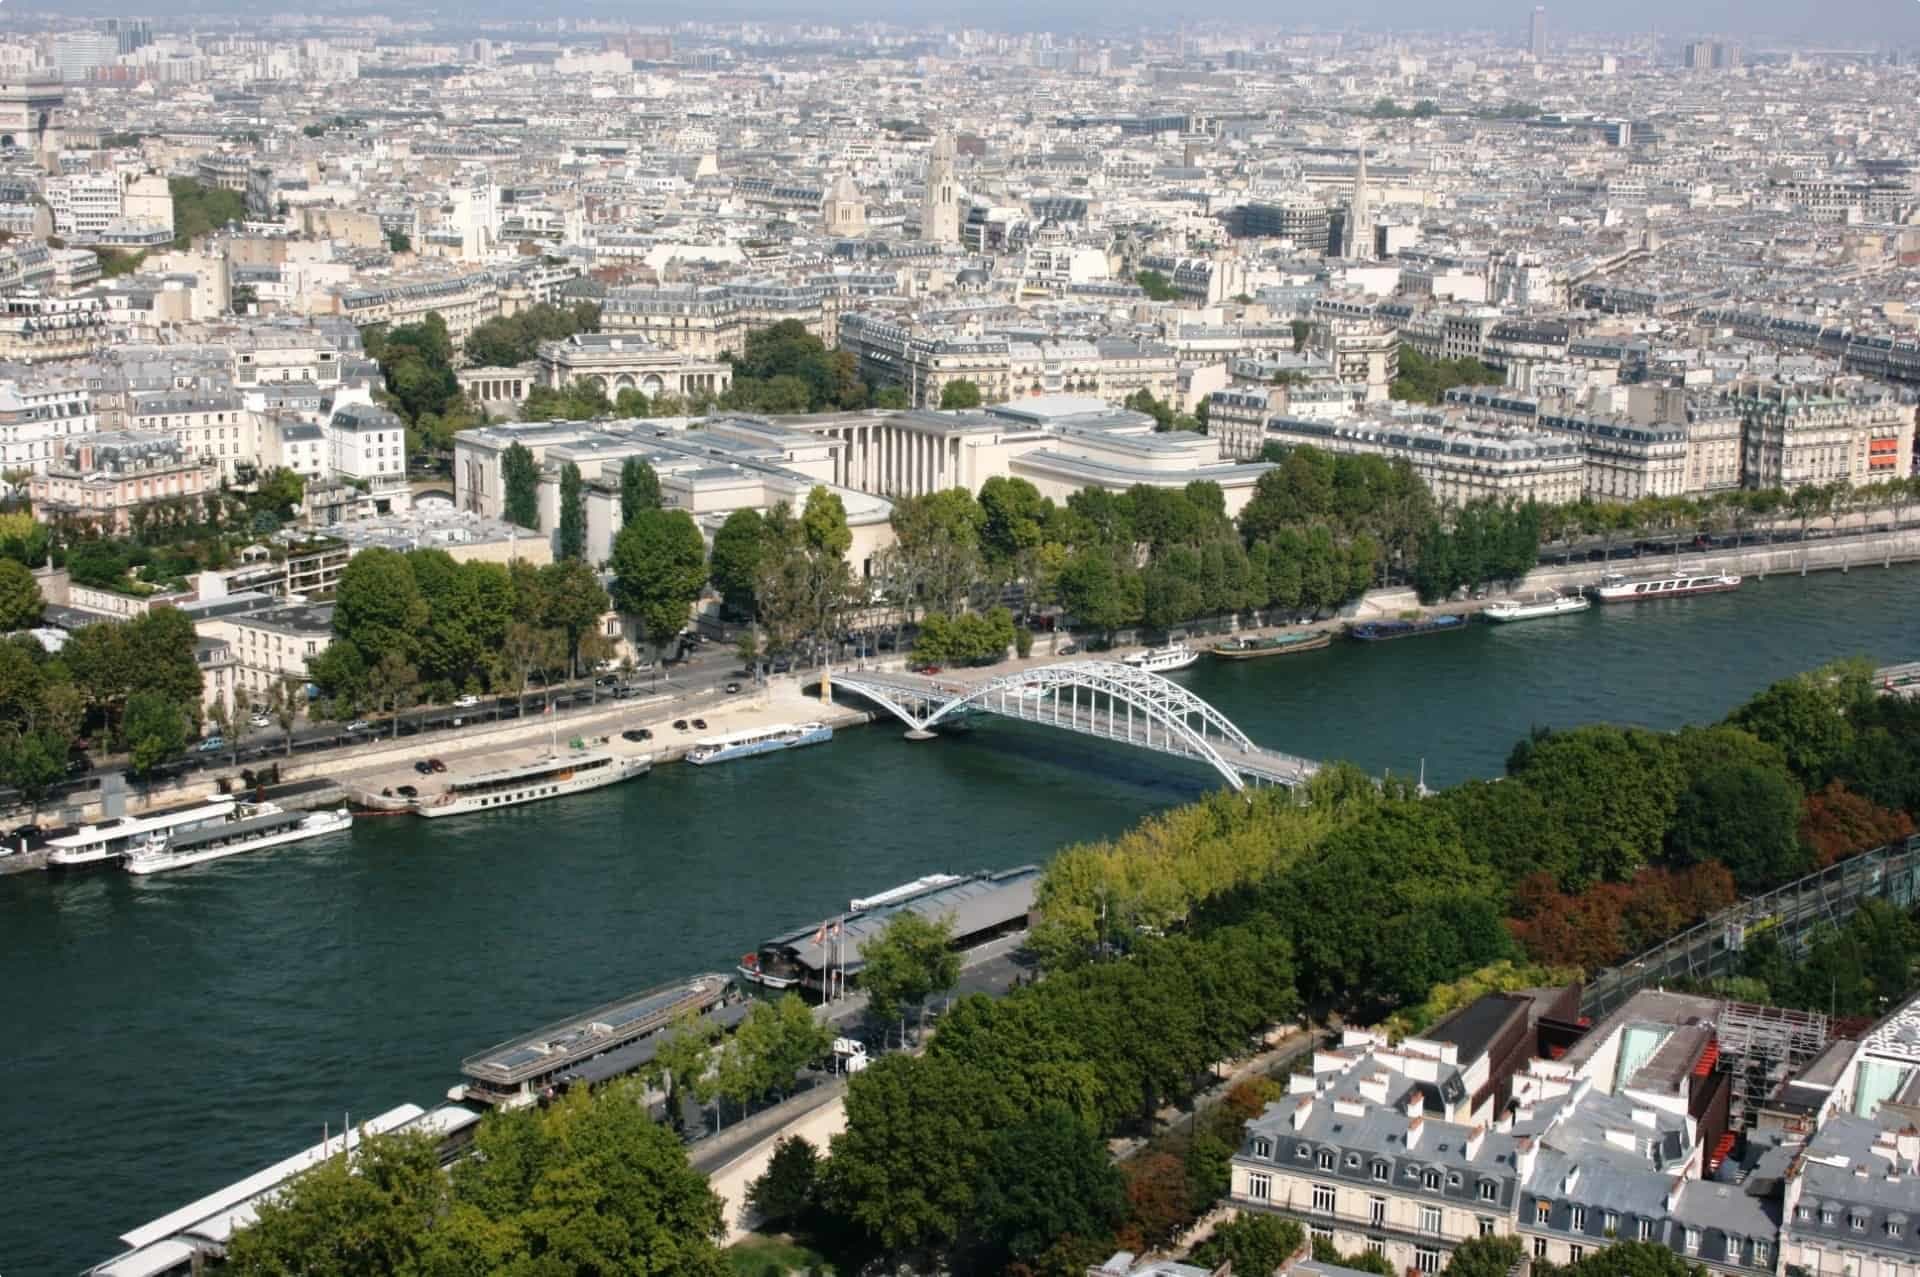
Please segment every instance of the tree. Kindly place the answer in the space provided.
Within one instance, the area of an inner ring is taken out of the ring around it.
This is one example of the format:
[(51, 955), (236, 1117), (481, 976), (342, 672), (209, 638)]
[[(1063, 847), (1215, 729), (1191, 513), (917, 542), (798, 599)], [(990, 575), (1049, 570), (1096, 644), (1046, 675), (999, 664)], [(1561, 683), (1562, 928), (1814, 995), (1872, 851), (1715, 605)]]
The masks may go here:
[(128, 697), (122, 731), (130, 757), (130, 766), (134, 775), (145, 778), (157, 765), (183, 752), (187, 738), (186, 716), (175, 701), (158, 692), (142, 691)]
[(1130, 1220), (1148, 1246), (1158, 1247), (1168, 1245), (1192, 1219), (1187, 1170), (1180, 1158), (1168, 1152), (1146, 1152), (1124, 1163), (1122, 1172)]
[(752, 617), (755, 612), (755, 587), (769, 545), (764, 523), (759, 513), (749, 507), (733, 511), (715, 534), (709, 567), (712, 583), (720, 593), (725, 610), (738, 617)]
[(503, 512), (507, 521), (530, 530), (538, 530), (539, 520), (537, 491), (539, 479), (539, 467), (526, 447), (515, 440), (503, 453), (501, 464), (504, 499)]
[(1729, 763), (1698, 774), (1680, 794), (1667, 835), (1667, 846), (1675, 861), (1686, 865), (1714, 860), (1727, 866), (1742, 890), (1751, 894), (1809, 871), (1812, 857), (1798, 835), (1804, 794), (1785, 772), (1746, 763)]
[(1178, 293), (1166, 276), (1157, 270), (1147, 269), (1135, 272), (1134, 281), (1151, 301), (1170, 301), (1177, 297)]
[(290, 676), (274, 683), (270, 689), (268, 704), (269, 710), (282, 732), (286, 755), (290, 757), (293, 751), (293, 730), (300, 707), (305, 698), (299, 682)]
[(9, 632), (29, 627), (39, 621), (45, 606), (45, 602), (37, 582), (28, 567), (10, 558), (0, 559), (0, 632)]
[(371, 666), (390, 652), (410, 661), (417, 655), (429, 614), (409, 560), (401, 552), (374, 546), (351, 557), (336, 587), (333, 626), (335, 635), (353, 646)]
[[(1277, 1216), (1261, 1214), (1245, 1214), (1221, 1223), (1193, 1255), (1194, 1263), (1216, 1269), (1221, 1263), (1231, 1263), (1233, 1273), (1273, 1274), (1305, 1246), (1305, 1238), (1298, 1224)], [(1504, 1271), (1487, 1277), (1506, 1277)]]
[(583, 637), (596, 631), (601, 619), (610, 608), (609, 595), (592, 569), (579, 559), (569, 559), (542, 566), (537, 575), (542, 602), (541, 621), (544, 626), (560, 633), (569, 664), (580, 653)]
[(559, 489), (560, 508), (556, 533), (556, 557), (561, 560), (583, 560), (586, 552), (586, 514), (580, 470), (570, 461), (562, 465)]
[(1493, 1237), (1471, 1238), (1455, 1248), (1444, 1271), (1450, 1277), (1506, 1277), (1524, 1259), (1524, 1247), (1518, 1237)]
[(982, 398), (978, 385), (971, 380), (959, 379), (946, 383), (942, 388), (939, 405), (941, 410), (959, 410), (974, 409), (981, 406)]
[(1025, 1262), (1036, 1258), (1062, 1236), (1105, 1237), (1125, 1213), (1126, 1202), (1121, 1179), (1103, 1142), (1066, 1105), (1050, 1103), (994, 1136), (981, 1165), (971, 1228), (997, 1266), (1008, 1258)]
[(713, 1046), (721, 1030), (711, 1020), (688, 1011), (677, 1019), (665, 1032), (645, 1075), (654, 1086), (666, 1085), (670, 1096), (672, 1120), (676, 1129), (681, 1126), (685, 1098), (695, 1093), (696, 1084), (706, 1073), (712, 1060)]
[(640, 620), (648, 640), (660, 654), (685, 626), (708, 576), (704, 540), (689, 514), (682, 510), (644, 510), (615, 537), (611, 565), (615, 574), (614, 601), (619, 610)]
[(987, 1157), (994, 1132), (1007, 1125), (1012, 1111), (989, 1078), (952, 1059), (895, 1054), (884, 1056), (852, 1078), (846, 1098), (847, 1126), (832, 1142), (824, 1194), (830, 1207), (873, 1236), (882, 1247), (895, 1252), (950, 1242), (959, 1237), (972, 1215), (981, 1167)]
[(961, 971), (959, 957), (952, 949), (952, 918), (933, 920), (910, 910), (897, 914), (880, 934), (867, 940), (861, 949), (860, 985), (868, 993), (870, 1010), (881, 1022), (899, 1018), (904, 1041), (906, 1010), (918, 1007), (924, 1022), (926, 1000), (953, 987)]
[(623, 462), (620, 481), (620, 500), (623, 526), (637, 517), (642, 510), (662, 508), (660, 480), (652, 467), (644, 458), (630, 457)]
[(368, 685), (378, 707), (391, 710), (393, 718), (393, 738), (398, 739), (401, 712), (413, 702), (419, 685), (419, 675), (416, 667), (397, 651), (389, 650), (381, 656), (368, 674)]
[(1580, 1261), (1557, 1271), (1571, 1277), (1703, 1277), (1707, 1270), (1700, 1264), (1690, 1263), (1667, 1246), (1656, 1242), (1621, 1241), (1597, 1250)]
[(359, 1274), (418, 1272), (433, 1227), (451, 1208), (450, 1184), (441, 1168), (436, 1141), (429, 1133), (364, 1134), (352, 1152), (330, 1157), (294, 1179), (259, 1205), (254, 1222), (231, 1236), (225, 1267), (242, 1277), (298, 1272), (316, 1277), (354, 1277)]
[(775, 1145), (766, 1170), (747, 1187), (746, 1203), (766, 1226), (792, 1225), (803, 1218), (812, 1207), (820, 1175), (821, 1162), (816, 1148), (802, 1136), (788, 1136), (780, 1139)]

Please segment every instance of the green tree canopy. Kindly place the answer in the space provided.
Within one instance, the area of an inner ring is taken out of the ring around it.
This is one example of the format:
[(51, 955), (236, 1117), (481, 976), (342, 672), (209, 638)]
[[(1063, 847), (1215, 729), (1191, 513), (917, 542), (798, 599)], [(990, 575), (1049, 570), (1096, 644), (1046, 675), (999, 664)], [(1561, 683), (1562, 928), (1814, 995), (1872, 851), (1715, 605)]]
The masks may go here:
[(1108, 1236), (1126, 1211), (1122, 1182), (1103, 1141), (1067, 1106), (1051, 1102), (993, 1136), (981, 1165), (971, 1228), (985, 1253), (997, 1264), (1008, 1259), (1031, 1262), (1064, 1236), (1099, 1238)]
[(623, 462), (620, 481), (620, 495), (622, 524), (632, 521), (642, 510), (662, 508), (662, 498), (660, 481), (652, 466), (644, 458), (630, 457)]
[(559, 490), (559, 510), (556, 532), (556, 558), (563, 560), (582, 560), (586, 555), (586, 514), (582, 477), (577, 465), (568, 460), (561, 468)]
[(644, 510), (615, 537), (611, 565), (615, 574), (614, 601), (620, 611), (640, 620), (649, 641), (662, 651), (687, 624), (690, 611), (707, 579), (705, 544), (697, 526), (684, 510)]
[(507, 521), (531, 530), (539, 529), (538, 496), (539, 468), (530, 451), (516, 440), (503, 452), (501, 464), (504, 498), (503, 512)]
[(0, 632), (8, 632), (29, 627), (39, 622), (46, 603), (38, 584), (29, 568), (10, 558), (0, 558)]
[(755, 587), (769, 548), (768, 537), (763, 519), (755, 509), (743, 508), (733, 512), (715, 534), (710, 561), (711, 578), (727, 610), (736, 616), (751, 617), (755, 611)]
[(982, 398), (978, 385), (971, 380), (958, 379), (946, 383), (942, 388), (938, 407), (943, 410), (955, 410), (974, 409), (981, 406)]

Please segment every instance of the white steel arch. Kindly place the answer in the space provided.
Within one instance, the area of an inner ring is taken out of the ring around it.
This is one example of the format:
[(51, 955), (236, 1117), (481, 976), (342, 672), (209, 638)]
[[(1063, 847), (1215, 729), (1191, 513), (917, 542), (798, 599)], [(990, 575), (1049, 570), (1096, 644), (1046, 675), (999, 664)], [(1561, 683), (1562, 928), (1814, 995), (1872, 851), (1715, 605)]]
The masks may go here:
[(1299, 763), (1302, 777), (1312, 764), (1263, 751), (1220, 711), (1184, 687), (1161, 676), (1115, 661), (1080, 661), (1047, 666), (996, 677), (974, 687), (847, 673), (834, 676), (834, 685), (872, 700), (917, 731), (926, 731), (954, 715), (979, 710), (1204, 761), (1237, 790), (1245, 787), (1247, 773), (1268, 774), (1275, 762)]

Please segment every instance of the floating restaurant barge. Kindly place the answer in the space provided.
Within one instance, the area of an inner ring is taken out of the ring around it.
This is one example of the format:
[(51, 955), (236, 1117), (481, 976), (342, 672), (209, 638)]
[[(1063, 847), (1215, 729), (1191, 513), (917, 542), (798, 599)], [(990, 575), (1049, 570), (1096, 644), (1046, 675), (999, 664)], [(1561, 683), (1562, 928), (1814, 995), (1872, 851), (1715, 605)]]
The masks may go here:
[(993, 873), (979, 873), (911, 893), (906, 887), (883, 893), (865, 908), (769, 939), (742, 960), (739, 972), (746, 979), (777, 989), (798, 987), (820, 1000), (839, 995), (863, 968), (862, 945), (883, 931), (891, 919), (902, 912), (914, 912), (933, 920), (951, 918), (954, 948), (970, 948), (1028, 927), (1041, 874), (1040, 866), (1029, 865)]
[(652, 1060), (662, 1032), (683, 1017), (704, 1017), (724, 1028), (744, 1017), (747, 1005), (729, 975), (706, 974), (612, 1002), (501, 1044), (462, 1061), (461, 1071), (466, 1081), (450, 1090), (449, 1098), (505, 1108), (524, 1107), (575, 1084), (592, 1084), (639, 1069)]

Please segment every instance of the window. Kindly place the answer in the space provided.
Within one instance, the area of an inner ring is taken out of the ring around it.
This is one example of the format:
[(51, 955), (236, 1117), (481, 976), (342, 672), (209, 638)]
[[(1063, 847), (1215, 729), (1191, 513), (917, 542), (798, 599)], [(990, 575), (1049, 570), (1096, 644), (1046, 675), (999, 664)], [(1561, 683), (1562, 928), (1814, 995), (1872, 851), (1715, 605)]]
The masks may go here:
[(1584, 1252), (1584, 1247), (1578, 1244), (1569, 1246), (1569, 1263), (1577, 1263), (1582, 1259)]
[(1497, 1201), (1498, 1195), (1498, 1186), (1496, 1182), (1491, 1180), (1481, 1180), (1478, 1186), (1478, 1195), (1480, 1200), (1490, 1202)]
[(1481, 1237), (1491, 1237), (1495, 1235), (1496, 1229), (1496, 1222), (1493, 1217), (1479, 1216), (1476, 1221), (1477, 1229), (1477, 1235)]
[(1820, 1220), (1823, 1225), (1831, 1226), (1835, 1223), (1836, 1215), (1832, 1208), (1822, 1207), (1820, 1214)]
[(1373, 1196), (1369, 1198), (1369, 1225), (1377, 1227), (1384, 1226), (1386, 1219), (1387, 1202), (1385, 1198)]
[(1900, 1222), (1889, 1220), (1885, 1226), (1886, 1232), (1889, 1237), (1898, 1238), (1903, 1235), (1903, 1227)]
[(1271, 1176), (1263, 1173), (1253, 1173), (1248, 1176), (1248, 1197), (1254, 1200), (1265, 1201), (1271, 1199)]
[(1367, 1237), (1365, 1244), (1366, 1253), (1384, 1256), (1385, 1252), (1385, 1243), (1383, 1239), (1375, 1237)]
[(1583, 1206), (1576, 1205), (1571, 1208), (1570, 1215), (1570, 1229), (1577, 1232), (1584, 1231), (1585, 1211)]
[(1295, 1153), (1296, 1157), (1300, 1159), (1306, 1159), (1309, 1155), (1310, 1150), (1306, 1145), (1302, 1144), (1296, 1146)]
[(1375, 1161), (1372, 1165), (1372, 1178), (1379, 1182), (1387, 1182), (1390, 1177), (1390, 1167), (1385, 1161)]
[[(1250, 1150), (1253, 1156), (1264, 1159), (1270, 1158), (1272, 1146), (1270, 1141), (1263, 1137), (1255, 1137), (1250, 1144)], [(612, 629), (614, 623), (610, 621), (608, 628)]]
[(1360, 1164), (1361, 1159), (1359, 1155), (1354, 1153), (1349, 1153), (1345, 1160), (1345, 1165), (1349, 1168), (1357, 1168)]
[(1440, 1208), (1431, 1206), (1421, 1206), (1420, 1211), (1420, 1231), (1425, 1234), (1438, 1235), (1442, 1229), (1442, 1213)]
[(1547, 1255), (1548, 1240), (1544, 1237), (1536, 1236), (1533, 1240), (1533, 1256), (1537, 1259), (1545, 1259)]
[(1442, 1182), (1442, 1176), (1440, 1172), (1435, 1170), (1430, 1170), (1424, 1173), (1423, 1182), (1425, 1189), (1436, 1191), (1440, 1189)]
[(1332, 1213), (1335, 1208), (1335, 1190), (1329, 1186), (1316, 1185), (1313, 1189), (1312, 1198), (1312, 1209), (1317, 1212), (1324, 1213)]
[(1321, 1150), (1317, 1158), (1318, 1166), (1321, 1170), (1333, 1170), (1335, 1163), (1335, 1155), (1329, 1150)]
[(1849, 1217), (1850, 1228), (1855, 1232), (1865, 1231), (1867, 1224), (1867, 1217), (1863, 1214), (1852, 1213)]
[(1421, 1246), (1415, 1248), (1415, 1269), (1422, 1274), (1437, 1274), (1441, 1267), (1441, 1253), (1437, 1248)]
[(1770, 1244), (1765, 1241), (1756, 1240), (1753, 1244), (1753, 1262), (1757, 1265), (1766, 1265), (1770, 1263)]
[(1448, 1175), (1448, 1183), (1450, 1187), (1459, 1187), (1462, 1183), (1462, 1176), (1456, 1172)]
[(1699, 1250), (1701, 1235), (1699, 1230), (1694, 1228), (1686, 1228), (1684, 1238), (1684, 1249), (1687, 1254), (1697, 1254)]
[(1650, 1241), (1653, 1236), (1653, 1221), (1649, 1219), (1640, 1219), (1638, 1223), (1638, 1241)]
[(1551, 1203), (1544, 1201), (1537, 1201), (1535, 1207), (1536, 1223), (1544, 1225), (1549, 1223), (1551, 1215)]

